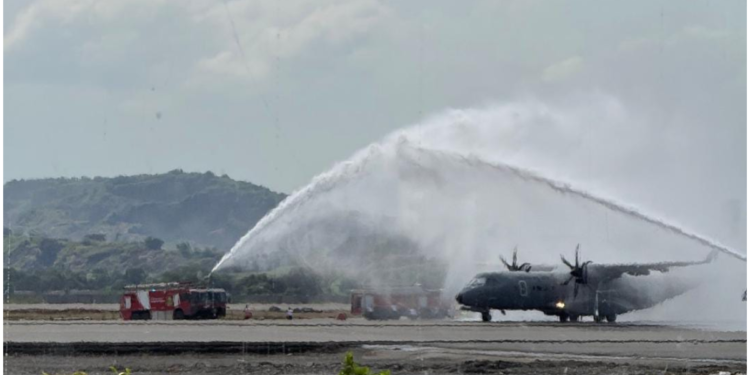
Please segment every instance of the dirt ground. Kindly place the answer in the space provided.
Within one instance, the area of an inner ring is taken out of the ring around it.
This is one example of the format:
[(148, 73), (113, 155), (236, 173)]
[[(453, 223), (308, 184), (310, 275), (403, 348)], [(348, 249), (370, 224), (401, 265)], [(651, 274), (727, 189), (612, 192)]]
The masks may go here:
[[(4, 306), (4, 319), (10, 321), (21, 321), (25, 320), (36, 321), (42, 320), (47, 321), (76, 321), (80, 320), (93, 321), (120, 320), (119, 306), (115, 304), (13, 304)], [(285, 312), (288, 307), (295, 309), (310, 308), (314, 312), (296, 312), (293, 316), (297, 319), (335, 318), (341, 313), (349, 315), (349, 304), (323, 303), (321, 304), (289, 305), (255, 304), (251, 304), (250, 308), (254, 320), (285, 319)], [(230, 304), (226, 314), (225, 320), (244, 320), (244, 311), (245, 305), (239, 304)], [(267, 311), (273, 306), (279, 307), (282, 312), (273, 312)]]
[[(179, 374), (183, 375), (224, 374), (230, 375), (249, 374), (338, 374), (345, 351), (340, 349), (335, 352), (313, 352), (298, 354), (259, 355), (255, 354), (177, 355), (160, 356), (156, 355), (92, 356), (38, 356), (12, 355), (6, 358), (6, 373), (17, 375), (39, 375), (44, 371), (50, 374), (68, 374), (80, 370), (87, 371), (89, 375), (110, 374), (109, 366), (115, 366), (121, 370), (128, 366), (134, 375)], [(678, 361), (652, 362), (613, 360), (598, 360), (532, 359), (510, 355), (463, 355), (454, 352), (448, 353), (435, 352), (430, 354), (417, 353), (404, 349), (398, 350), (360, 347), (351, 349), (355, 356), (355, 361), (374, 370), (390, 370), (392, 374), (453, 374), (457, 373), (478, 374), (686, 374), (717, 374), (723, 370), (732, 374), (745, 373), (745, 364), (698, 364)]]

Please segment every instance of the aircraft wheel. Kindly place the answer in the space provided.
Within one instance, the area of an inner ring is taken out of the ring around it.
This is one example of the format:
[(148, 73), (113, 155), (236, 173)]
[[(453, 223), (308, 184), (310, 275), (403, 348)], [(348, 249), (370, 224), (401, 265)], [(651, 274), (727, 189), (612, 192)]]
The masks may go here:
[(559, 321), (562, 323), (567, 322), (569, 317), (565, 314), (561, 314), (560, 316), (559, 314)]
[(601, 316), (594, 315), (594, 321), (597, 323), (599, 323), (603, 321), (603, 317)]
[(481, 313), (481, 317), (483, 322), (490, 322), (492, 317), (490, 312), (488, 311)]
[(606, 318), (607, 322), (614, 323), (616, 320), (616, 314), (610, 314), (606, 316)]

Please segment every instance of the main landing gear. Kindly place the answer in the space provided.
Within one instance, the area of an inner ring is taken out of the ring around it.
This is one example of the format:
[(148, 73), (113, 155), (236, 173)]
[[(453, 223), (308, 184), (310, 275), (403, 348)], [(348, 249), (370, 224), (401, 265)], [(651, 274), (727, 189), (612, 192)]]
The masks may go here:
[[(560, 323), (571, 322), (579, 322), (583, 321), (583, 316), (579, 315), (569, 314), (565, 312), (559, 312), (558, 316)], [(594, 314), (593, 317), (594, 322), (599, 323), (606, 321), (610, 323), (614, 323), (617, 318), (617, 314), (598, 315)]]
[(607, 322), (612, 323), (616, 322), (617, 315), (615, 314), (609, 314), (605, 316), (594, 315), (594, 321), (598, 323), (604, 322), (605, 318)]
[(484, 311), (482, 312), (481, 313), (481, 317), (483, 322), (490, 322), (492, 317), (490, 311)]

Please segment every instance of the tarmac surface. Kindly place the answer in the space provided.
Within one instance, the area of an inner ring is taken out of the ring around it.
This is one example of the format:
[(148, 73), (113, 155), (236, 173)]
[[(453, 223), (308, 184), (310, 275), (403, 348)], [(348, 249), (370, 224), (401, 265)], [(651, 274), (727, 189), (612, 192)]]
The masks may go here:
[(138, 374), (221, 374), (338, 373), (343, 352), (353, 351), (357, 360), (376, 369), (389, 369), (395, 374), (491, 373), (520, 374), (548, 373), (587, 374), (632, 374), (671, 373), (714, 374), (719, 372), (744, 373), (747, 361), (747, 332), (727, 332), (689, 327), (626, 323), (615, 324), (536, 322), (399, 321), (308, 319), (289, 321), (152, 321), (142, 322), (104, 321), (33, 321), (5, 322), (4, 332), (7, 366), (15, 374), (63, 373), (86, 369), (90, 374), (107, 373), (110, 365), (126, 364)]
[(11, 322), (4, 325), (4, 341), (18, 344), (47, 343), (61, 344), (72, 343), (104, 344), (151, 343), (155, 344), (180, 343), (182, 348), (188, 348), (191, 342), (203, 346), (207, 342), (260, 344), (264, 343), (362, 345), (396, 345), (453, 344), (478, 345), (476, 350), (484, 350), (489, 343), (495, 349), (581, 355), (605, 355), (638, 357), (681, 358), (699, 361), (723, 360), (746, 361), (746, 332), (726, 332), (659, 325), (576, 323), (542, 323), (510, 322), (494, 323), (445, 321), (389, 321), (385, 322), (360, 320), (338, 321), (327, 319), (310, 319), (293, 321), (201, 321), (125, 322), (121, 321), (101, 322)]

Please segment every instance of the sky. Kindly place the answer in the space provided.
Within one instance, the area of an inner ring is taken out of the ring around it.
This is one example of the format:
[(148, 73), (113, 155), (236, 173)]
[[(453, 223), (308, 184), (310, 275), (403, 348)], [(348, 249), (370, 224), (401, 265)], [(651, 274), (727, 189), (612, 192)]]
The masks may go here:
[[(303, 187), (316, 175), (390, 133), (451, 109), (476, 108), (528, 100), (595, 114), (575, 117), (588, 123), (577, 149), (556, 150), (546, 160), (566, 160), (570, 163), (541, 163), (582, 186), (597, 186), (610, 195), (649, 208), (737, 246), (745, 244), (746, 170), (746, 2), (739, 0), (715, 1), (546, 2), (538, 1), (425, 1), (325, 0), (321, 1), (5, 0), (4, 5), (5, 100), (4, 135), (4, 180), (65, 176), (109, 176), (164, 172), (178, 168), (188, 171), (212, 171), (288, 193)], [(625, 114), (599, 132), (596, 121), (613, 121), (594, 106), (611, 106)], [(628, 147), (615, 147), (620, 139)], [(577, 157), (558, 157), (569, 152)]]

